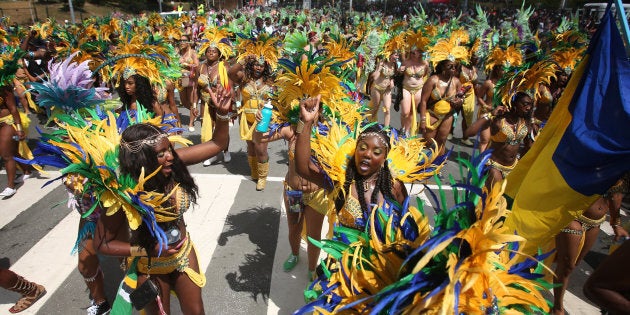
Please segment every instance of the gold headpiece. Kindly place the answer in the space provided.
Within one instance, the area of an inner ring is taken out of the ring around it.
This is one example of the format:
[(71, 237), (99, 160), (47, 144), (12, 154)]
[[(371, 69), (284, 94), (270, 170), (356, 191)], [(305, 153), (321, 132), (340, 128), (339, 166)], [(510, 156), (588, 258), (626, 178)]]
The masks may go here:
[(155, 146), (163, 139), (169, 136), (165, 133), (159, 133), (152, 136), (142, 139), (128, 142), (121, 139), (120, 142), (120, 146), (124, 148), (133, 153), (137, 153), (142, 150), (145, 145), (151, 147)]
[(565, 49), (556, 51), (552, 53), (551, 57), (553, 61), (557, 64), (559, 68), (569, 75), (570, 75), (577, 65), (581, 60), (584, 54), (584, 48), (576, 48), (573, 47)]
[(121, 21), (115, 18), (111, 18), (108, 24), (101, 25), (100, 28), (100, 38), (104, 40), (109, 40), (112, 34), (116, 34), (120, 35), (121, 33), (121, 27), (120, 25)]
[(545, 59), (534, 64), (528, 69), (516, 69), (513, 75), (504, 78), (498, 82), (495, 88), (495, 101), (500, 100), (501, 104), (511, 109), (514, 96), (520, 92), (529, 95), (534, 102), (540, 95), (540, 88), (541, 84), (549, 85), (551, 78), (555, 78), (555, 72), (556, 68), (554, 63), (550, 59)]
[(405, 39), (405, 33), (401, 33), (391, 38), (384, 44), (383, 49), (383, 54), (385, 57), (385, 59), (389, 59), (389, 57), (392, 53), (397, 52), (403, 52), (405, 49), (406, 44)]
[(201, 47), (199, 49), (199, 56), (205, 53), (207, 48), (211, 47), (213, 48), (217, 48), (221, 56), (222, 57), (227, 59), (233, 54), (233, 50), (230, 44), (228, 37), (229, 33), (225, 30), (214, 28), (207, 28), (204, 33)]
[(266, 34), (262, 34), (255, 38), (249, 38), (241, 39), (237, 47), (239, 54), (238, 61), (244, 60), (248, 56), (255, 56), (258, 61), (262, 63), (267, 62), (273, 70), (277, 67), (277, 65), (279, 52), (276, 46), (278, 39), (277, 37), (273, 37)]
[(164, 77), (160, 75), (160, 67), (170, 62), (168, 48), (166, 45), (162, 46), (154, 45), (145, 43), (138, 35), (128, 40), (122, 40), (115, 50), (115, 55), (93, 71), (96, 72), (113, 63), (111, 69), (102, 72), (105, 82), (113, 78), (118, 85), (121, 76), (126, 79), (132, 75), (137, 74), (146, 77), (153, 84), (158, 84), (162, 86)]
[(405, 33), (406, 48), (405, 52), (409, 52), (415, 49), (418, 49), (424, 51), (429, 43), (431, 41), (420, 31), (416, 31), (410, 30)]
[(501, 65), (504, 67), (521, 66), (523, 59), (523, 57), (519, 49), (515, 48), (517, 47), (513, 45), (504, 50), (500, 47), (496, 47), (492, 52), (488, 58), (486, 62), (486, 71), (490, 71), (497, 65)]
[(326, 42), (324, 46), (327, 52), (328, 56), (338, 62), (342, 62), (341, 68), (345, 69), (354, 65), (355, 61), (355, 53), (351, 49), (351, 45), (346, 39), (342, 37), (338, 37), (336, 40), (332, 39)]
[(449, 39), (441, 39), (436, 42), (429, 50), (430, 56), (430, 60), (434, 67), (441, 61), (445, 60), (449, 60), (454, 62), (458, 62), (462, 61), (468, 63), (468, 51), (467, 47), (458, 45), (457, 42), (458, 39), (451, 38)]

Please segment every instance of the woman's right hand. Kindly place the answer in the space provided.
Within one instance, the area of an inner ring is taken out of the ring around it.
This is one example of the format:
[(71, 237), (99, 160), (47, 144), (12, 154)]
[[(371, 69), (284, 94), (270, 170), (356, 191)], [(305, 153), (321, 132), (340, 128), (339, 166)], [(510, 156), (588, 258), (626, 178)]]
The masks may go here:
[(231, 93), (228, 89), (224, 89), (222, 85), (219, 85), (215, 94), (210, 88), (210, 94), (212, 101), (216, 106), (218, 114), (223, 115), (228, 114), (231, 108), (231, 99), (232, 101)]
[(319, 110), (321, 95), (317, 95), (316, 97), (312, 97), (305, 99), (300, 102), (300, 119), (305, 123), (311, 123), (317, 120), (319, 115)]

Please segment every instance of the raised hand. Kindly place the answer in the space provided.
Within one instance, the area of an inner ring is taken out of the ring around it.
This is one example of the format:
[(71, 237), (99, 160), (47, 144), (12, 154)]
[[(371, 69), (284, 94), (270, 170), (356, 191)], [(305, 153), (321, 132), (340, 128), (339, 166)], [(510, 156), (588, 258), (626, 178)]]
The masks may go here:
[(312, 97), (305, 99), (300, 102), (300, 118), (304, 123), (311, 122), (315, 122), (318, 118), (319, 114), (319, 110), (321, 95), (317, 95), (316, 97)]
[(214, 92), (210, 88), (210, 94), (212, 101), (217, 107), (217, 113), (221, 115), (225, 115), (229, 112), (231, 107), (232, 94), (229, 89), (225, 89), (220, 85), (219, 85), (216, 92)]

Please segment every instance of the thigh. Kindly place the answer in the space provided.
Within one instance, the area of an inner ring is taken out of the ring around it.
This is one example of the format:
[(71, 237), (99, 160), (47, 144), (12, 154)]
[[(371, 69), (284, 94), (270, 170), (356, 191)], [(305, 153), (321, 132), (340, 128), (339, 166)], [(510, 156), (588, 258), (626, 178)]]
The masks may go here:
[(411, 111), (411, 98), (412, 96), (408, 90), (404, 89), (402, 89), (402, 95), (403, 95), (402, 99), (400, 103), (401, 111), (401, 115), (405, 115), (406, 116), (410, 115)]
[[(176, 272), (174, 289), (179, 300), (181, 309), (184, 314), (203, 314), (203, 302), (201, 292), (201, 288), (194, 283), (185, 272)], [(194, 248), (192, 248), (188, 256), (188, 267), (199, 274), (200, 270), (196, 252)]]
[(453, 116), (449, 113), (442, 121), (438, 127), (437, 130), (437, 134), (436, 138), (443, 143), (445, 142), (448, 135), (449, 134), (453, 124)]
[(2, 122), (0, 129), (0, 152), (1, 156), (5, 159), (11, 158), (16, 155), (17, 147), (17, 142), (12, 139), (13, 136), (16, 135), (15, 129), (12, 126)]
[(308, 236), (317, 240), (321, 240), (321, 232), (323, 223), (325, 216), (318, 212), (310, 206), (305, 206), (304, 212), (304, 216), (306, 221), (306, 231)]
[[(556, 258), (557, 268), (560, 269), (570, 268), (575, 265), (575, 262), (580, 252), (580, 248), (579, 248), (582, 236), (576, 234), (565, 232), (560, 232), (556, 237)], [(581, 231), (583, 233), (581, 224), (577, 221), (573, 220), (564, 228), (576, 231)]]
[(378, 108), (380, 104), (381, 100), (381, 92), (376, 89), (376, 87), (374, 87), (372, 88), (371, 97), (370, 107), (371, 105), (372, 109), (374, 109)]

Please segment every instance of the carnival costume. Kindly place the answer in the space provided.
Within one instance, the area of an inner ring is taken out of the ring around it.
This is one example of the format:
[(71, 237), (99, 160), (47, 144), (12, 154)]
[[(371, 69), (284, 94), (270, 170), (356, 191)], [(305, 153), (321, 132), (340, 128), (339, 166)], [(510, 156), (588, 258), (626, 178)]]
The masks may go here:
[[(16, 73), (20, 66), (19, 61), (25, 54), (22, 50), (14, 48), (13, 46), (6, 46), (1, 47), (0, 60), (0, 87), (8, 87), (13, 86)], [(16, 123), (15, 118), (10, 112), (7, 116), (0, 117), (0, 127), (4, 124), (12, 126), (17, 131), (24, 131), (27, 136), (31, 119), (23, 112), (18, 111), (20, 121)], [(31, 151), (27, 144), (26, 139), (25, 139), (18, 142), (17, 154), (22, 157), (29, 159), (33, 156)], [(0, 106), (6, 107), (4, 98), (0, 96)], [(37, 165), (32, 165), (38, 170), (42, 169)], [(20, 167), (18, 163), (17, 167)]]
[[(467, 35), (464, 31), (453, 31), (448, 39), (439, 39), (429, 50), (431, 61), (434, 67), (440, 62), (444, 60), (449, 60), (455, 62), (468, 62), (468, 49), (464, 46), (459, 44), (469, 41)], [(426, 110), (430, 115), (425, 115), (426, 127), (429, 130), (436, 130), (444, 119), (453, 114), (453, 110), (450, 101), (457, 96), (457, 91), (451, 95), (447, 95), (451, 85), (452, 77), (448, 82), (443, 93), (438, 90), (437, 85), (431, 92), (430, 98), (428, 102)], [(430, 121), (431, 117), (438, 118), (432, 125)]]
[[(237, 50), (239, 54), (237, 61), (243, 66), (245, 75), (240, 90), (241, 102), (241, 106), (238, 111), (240, 118), (240, 135), (242, 140), (248, 141), (252, 141), (252, 137), (256, 124), (255, 116), (258, 111), (263, 108), (264, 104), (272, 98), (273, 87), (269, 85), (272, 82), (266, 82), (264, 77), (255, 80), (248, 75), (245, 62), (249, 59), (253, 57), (256, 63), (264, 67), (268, 66), (271, 71), (275, 71), (278, 61), (279, 50), (276, 47), (278, 39), (265, 34), (261, 34), (255, 38), (239, 33), (239, 40), (237, 46)], [(257, 182), (256, 187), (257, 190), (264, 190), (269, 170), (269, 161), (259, 161), (256, 155), (248, 155), (248, 162), (250, 166), (252, 179)]]
[[(403, 84), (402, 88), (410, 93), (411, 109), (411, 126), (409, 132), (410, 135), (416, 135), (418, 130), (417, 113), (417, 105), (415, 99), (415, 95), (422, 90), (423, 85), (429, 75), (429, 73), (425, 71), (424, 67), (417, 71), (415, 71), (409, 67), (405, 69), (405, 76), (412, 77), (421, 81), (420, 85), (416, 87), (413, 87)], [(408, 30), (405, 36), (405, 40), (407, 44), (406, 51), (408, 52), (416, 49), (424, 51), (430, 40), (421, 30), (413, 31), (415, 30)]]
[[(208, 73), (200, 73), (197, 82), (201, 97), (204, 115), (201, 132), (201, 141), (206, 142), (212, 138), (213, 131), (212, 120), (210, 117), (210, 109), (211, 101), (210, 95), (206, 90), (207, 87), (214, 89), (220, 84), (226, 89), (230, 89), (226, 65), (224, 60), (219, 60), (217, 66), (217, 72), (215, 77), (211, 80), (209, 77), (209, 70), (207, 70)], [(206, 50), (210, 48), (216, 48), (219, 52), (219, 58), (230, 58), (233, 53), (227, 31), (214, 28), (209, 28), (205, 30), (201, 46), (199, 49), (199, 54), (205, 54)], [(205, 67), (210, 67), (207, 63)]]
[(507, 212), (502, 196), (503, 185), (494, 185), (492, 192), (484, 188), (483, 166), (489, 154), (480, 157), (475, 157), (473, 163), (459, 159), (468, 168), (469, 174), (462, 183), (450, 183), (455, 189), (455, 205), (446, 209), (446, 197), (440, 188), (439, 194), (430, 191), (436, 208), (435, 227), (431, 228), (423, 210), (424, 203), (418, 198), (418, 208), (411, 206), (408, 197), (402, 205), (387, 199), (377, 205), (370, 213), (355, 221), (360, 229), (350, 228), (345, 224), (335, 227), (333, 240), (322, 240), (318, 245), (330, 255), (320, 266), (317, 279), (309, 287), (304, 296), (312, 301), (295, 314), (324, 314), (344, 312), (353, 313), (391, 313), (414, 314), (422, 313), (497, 314), (512, 312), (519, 314), (541, 313), (549, 310), (548, 304), (540, 292), (552, 286), (541, 278), (544, 266), (538, 262), (549, 254), (533, 257), (526, 256), (526, 261), (518, 264), (519, 244), (525, 240), (504, 228), (502, 221)]

